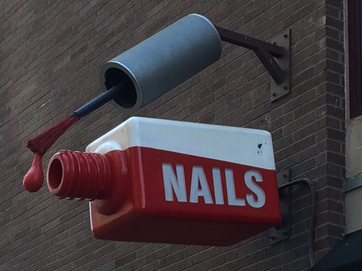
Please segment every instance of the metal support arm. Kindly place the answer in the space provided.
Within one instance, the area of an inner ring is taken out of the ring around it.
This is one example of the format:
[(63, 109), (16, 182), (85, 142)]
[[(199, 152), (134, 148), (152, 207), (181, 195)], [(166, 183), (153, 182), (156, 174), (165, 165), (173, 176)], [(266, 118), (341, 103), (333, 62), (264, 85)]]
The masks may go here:
[[(290, 37), (289, 32), (283, 33), (282, 38), (286, 39), (281, 41), (281, 37), (277, 37), (275, 42), (269, 43), (232, 31), (216, 26), (216, 28), (219, 33), (221, 40), (230, 43), (250, 49), (254, 51), (264, 66), (271, 76), (275, 84), (270, 87), (272, 91), (271, 96), (272, 101), (273, 101), (289, 93), (289, 41)], [(280, 47), (277, 43), (282, 43)]]

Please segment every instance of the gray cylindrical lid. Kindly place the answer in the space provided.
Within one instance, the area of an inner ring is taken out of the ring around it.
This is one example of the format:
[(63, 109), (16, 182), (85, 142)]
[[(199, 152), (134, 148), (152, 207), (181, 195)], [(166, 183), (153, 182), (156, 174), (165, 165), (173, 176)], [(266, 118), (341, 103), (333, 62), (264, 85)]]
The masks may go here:
[(220, 37), (216, 29), (210, 21), (203, 16), (196, 14), (191, 14), (176, 22), (125, 52), (114, 58), (104, 65), (101, 70), (101, 82), (104, 91), (109, 89), (122, 81), (129, 80), (134, 84), (128, 89), (123, 90), (114, 100), (121, 110), (127, 113), (132, 114), (188, 79), (218, 60), (221, 54), (221, 42)]

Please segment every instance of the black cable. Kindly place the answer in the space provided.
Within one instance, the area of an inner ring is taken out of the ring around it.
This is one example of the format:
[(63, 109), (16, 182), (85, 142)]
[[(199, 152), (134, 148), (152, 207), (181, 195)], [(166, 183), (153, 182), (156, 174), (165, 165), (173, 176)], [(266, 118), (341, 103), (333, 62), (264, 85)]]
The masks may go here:
[(314, 245), (313, 247), (314, 235), (315, 218), (316, 214), (316, 192), (315, 185), (316, 183), (308, 178), (301, 178), (301, 179), (286, 183), (286, 184), (282, 185), (279, 187), (279, 191), (289, 187), (298, 185), (307, 184), (309, 187), (311, 191), (311, 199), (312, 203), (311, 210), (311, 218), (310, 222), (308, 244), (309, 254), (309, 258), (311, 266), (311, 267), (315, 264)]

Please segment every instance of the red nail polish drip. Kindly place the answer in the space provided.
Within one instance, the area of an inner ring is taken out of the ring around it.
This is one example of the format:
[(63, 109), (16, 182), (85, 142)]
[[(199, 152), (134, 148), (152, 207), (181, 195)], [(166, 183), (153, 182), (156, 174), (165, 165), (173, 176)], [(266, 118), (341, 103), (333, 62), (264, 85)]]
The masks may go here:
[(77, 117), (69, 117), (53, 125), (36, 136), (28, 141), (27, 147), (35, 154), (32, 165), (27, 174), (24, 176), (23, 183), (25, 189), (30, 192), (35, 192), (39, 190), (42, 186), (43, 180), (42, 161), (42, 157), (46, 152), (63, 133), (80, 119)]
[(38, 191), (41, 187), (42, 186), (44, 177), (42, 167), (42, 155), (36, 153), (33, 160), (32, 166), (24, 177), (23, 182), (23, 184), (26, 190), (30, 192), (34, 192)]

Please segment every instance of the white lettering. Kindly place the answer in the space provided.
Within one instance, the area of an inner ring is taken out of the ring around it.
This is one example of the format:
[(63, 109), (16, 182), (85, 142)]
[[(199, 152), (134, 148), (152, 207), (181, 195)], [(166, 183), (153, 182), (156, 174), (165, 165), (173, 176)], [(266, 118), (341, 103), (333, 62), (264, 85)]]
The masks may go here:
[(191, 187), (190, 190), (190, 198), (189, 202), (196, 203), (198, 202), (198, 197), (203, 197), (206, 204), (212, 204), (213, 202), (207, 182), (203, 167), (198, 166), (194, 166), (192, 169)]
[(236, 198), (235, 186), (234, 182), (233, 171), (230, 169), (225, 169), (226, 187), (227, 188), (228, 204), (234, 206), (245, 206), (245, 199), (241, 198)]
[[(224, 195), (220, 168), (212, 168), (212, 171), (214, 198), (212, 197), (205, 173), (204, 168), (200, 166), (193, 166), (192, 169), (189, 200), (187, 198), (186, 184), (185, 179), (184, 166), (180, 164), (176, 164), (176, 175), (171, 164), (165, 163), (162, 166), (165, 195), (165, 201), (174, 201), (174, 194), (178, 202), (182, 202), (199, 203), (199, 197), (203, 197), (204, 204), (213, 204), (215, 199), (215, 204), (220, 205), (224, 205)], [(226, 186), (227, 204), (231, 206), (246, 206), (246, 203), (254, 208), (260, 208), (264, 206), (266, 202), (266, 196), (264, 190), (256, 183), (263, 183), (263, 176), (256, 170), (249, 170), (245, 172), (243, 180), (247, 189), (253, 193), (245, 193), (245, 198), (237, 198), (233, 172), (233, 169), (224, 169)]]
[(223, 205), (224, 203), (223, 192), (221, 180), (221, 173), (219, 168), (212, 168), (213, 181), (215, 198), (215, 203), (219, 205)]
[(265, 204), (266, 200), (265, 194), (262, 188), (261, 188), (254, 182), (263, 182), (263, 179), (261, 175), (258, 171), (252, 170), (248, 170), (244, 175), (244, 179), (246, 186), (256, 195), (250, 194), (246, 194), (246, 199), (248, 203), (251, 207), (257, 208), (261, 208)]
[(171, 164), (162, 164), (163, 177), (165, 193), (165, 197), (166, 201), (173, 201), (173, 190), (175, 194), (178, 202), (187, 202), (186, 190), (185, 181), (184, 169), (183, 165), (176, 165), (176, 169), (177, 179), (176, 177), (172, 167)]

